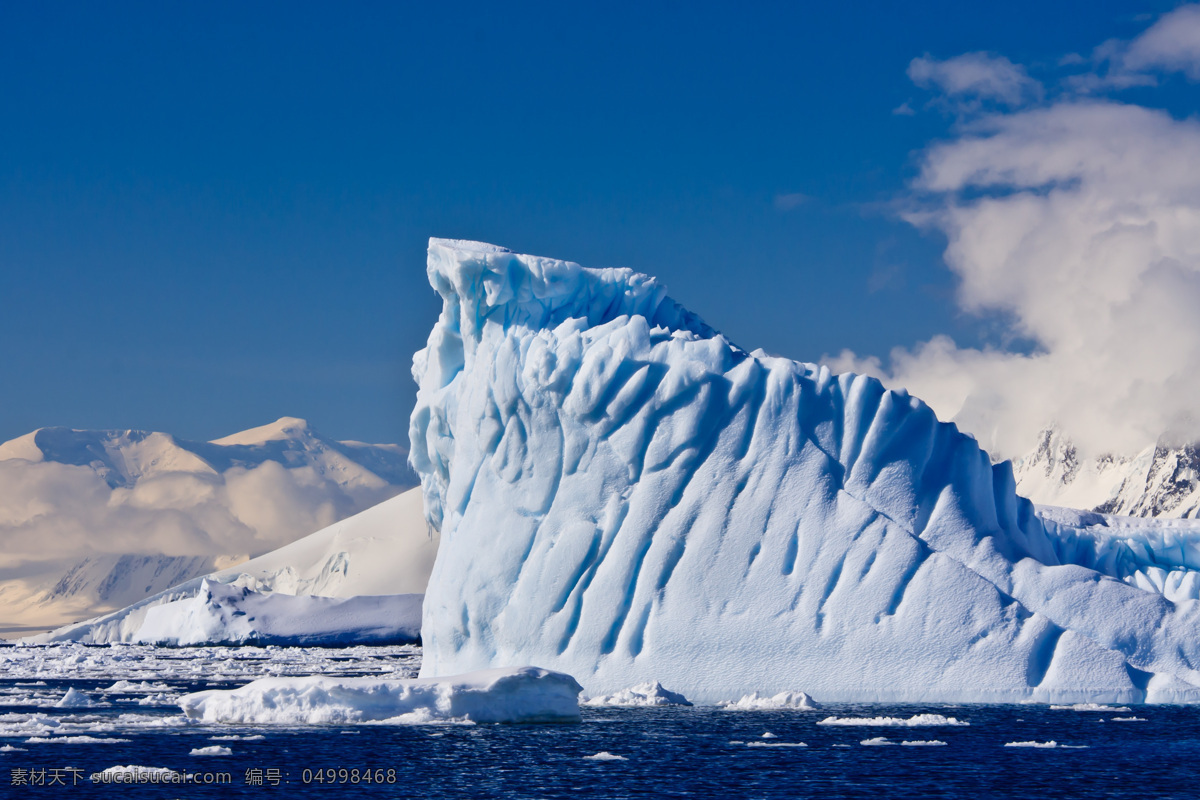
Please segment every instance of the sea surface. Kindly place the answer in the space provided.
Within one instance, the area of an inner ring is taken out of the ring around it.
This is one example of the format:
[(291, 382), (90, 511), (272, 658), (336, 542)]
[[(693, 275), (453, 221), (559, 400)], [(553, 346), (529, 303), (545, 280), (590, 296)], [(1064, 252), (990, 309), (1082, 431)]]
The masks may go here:
[[(1106, 707), (825, 705), (819, 711), (728, 711), (709, 707), (585, 708), (581, 725), (348, 725), (304, 727), (197, 724), (183, 717), (176, 702), (184, 693), (211, 688), (234, 688), (258, 677), (316, 674), (394, 678), (416, 675), (420, 648), (169, 648), (67, 645), (46, 647), (0, 647), (0, 797), (225, 798), (237, 794), (257, 797), (502, 798), (974, 798), (1195, 797), (1200, 748), (1200, 708), (1161, 706)], [(111, 783), (115, 766), (172, 771), (142, 772), (139, 783)]]

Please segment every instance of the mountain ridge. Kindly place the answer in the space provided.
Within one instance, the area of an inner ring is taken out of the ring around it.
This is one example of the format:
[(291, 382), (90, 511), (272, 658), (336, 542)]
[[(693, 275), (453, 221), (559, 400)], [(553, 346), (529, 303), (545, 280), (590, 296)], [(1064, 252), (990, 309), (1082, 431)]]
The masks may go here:
[(302, 418), (283, 417), (275, 422), (208, 442), (188, 440), (162, 432), (132, 429), (92, 430), (47, 426), (0, 444), (0, 574), (9, 577), (0, 581), (0, 634), (36, 625), (50, 627), (125, 606), (147, 595), (280, 546), (386, 500), (416, 483), (403, 446), (328, 439)]
[(1200, 442), (1177, 444), (1164, 438), (1129, 456), (1107, 454), (1083, 456), (1064, 432), (1056, 426), (1049, 426), (1041, 432), (1037, 445), (1024, 457), (1014, 460), (1017, 491), (1038, 504), (1088, 509), (1099, 513), (1125, 516), (1200, 519)]

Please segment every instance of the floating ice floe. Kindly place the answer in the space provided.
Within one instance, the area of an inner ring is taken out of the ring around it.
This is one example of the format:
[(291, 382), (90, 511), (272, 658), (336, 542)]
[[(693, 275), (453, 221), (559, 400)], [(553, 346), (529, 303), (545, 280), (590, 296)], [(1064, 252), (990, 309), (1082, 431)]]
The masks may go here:
[(6, 744), (1, 746), (0, 747), (0, 753), (17, 752), (27, 752), (27, 748), (20, 748), (12, 745)]
[(803, 742), (786, 742), (764, 741), (753, 741), (744, 743), (749, 747), (784, 748), (808, 747), (807, 743)]
[(117, 681), (110, 686), (99, 690), (104, 693), (134, 694), (143, 693), (159, 694), (171, 691), (171, 687), (165, 683), (144, 681), (135, 682), (123, 679)]
[(1088, 745), (1066, 745), (1060, 744), (1053, 740), (1044, 742), (1034, 741), (1022, 741), (1005, 743), (1004, 747), (1019, 748), (1050, 749), (1088, 749)]
[(1141, 722), (1148, 721), (1147, 718), (1143, 718), (1134, 716), (1132, 717), (1118, 717), (1110, 718), (1109, 722), (1110, 721), (1117, 722), (1132, 722), (1137, 721)]
[(899, 743), (903, 746), (947, 746), (946, 742), (939, 740), (906, 740)]
[(893, 745), (897, 744), (886, 737), (876, 737), (861, 741), (859, 745), (866, 746), (887, 746)]
[(589, 756), (584, 756), (585, 760), (606, 761), (624, 761), (628, 760), (626, 757), (606, 751), (602, 751)]
[(639, 684), (612, 694), (588, 699), (582, 704), (594, 707), (644, 707), (676, 705), (681, 706), (692, 706), (691, 702), (682, 695), (668, 690), (656, 681)]
[(1048, 520), (1016, 492), (1011, 463), (994, 463), (976, 441), (904, 391), (889, 391), (878, 380), (741, 349), (673, 299), (655, 278), (623, 269), (587, 269), (573, 262), (523, 255), (483, 243), (433, 239), (426, 271), (442, 302), (441, 315), (412, 365), (419, 389), (410, 424), (411, 462), (421, 478), (425, 515), (442, 539), (423, 608), (423, 675), (453, 674), (513, 663), (538, 664), (574, 675), (594, 697), (654, 679), (705, 705), (755, 690), (770, 694), (801, 686), (826, 702), (1200, 702), (1200, 603), (1172, 603), (1154, 583), (1132, 582), (1129, 569), (1165, 559), (1188, 585), (1200, 586), (1194, 542), (1200, 541), (1200, 521), (1168, 536), (1153, 523), (1123, 530), (1119, 560), (1083, 521)]
[(190, 749), (189, 755), (194, 756), (225, 756), (232, 755), (232, 751), (229, 747), (217, 745), (212, 745), (203, 747)]
[(34, 744), (103, 744), (126, 743), (132, 740), (124, 738), (115, 738), (96, 737), (88, 735), (75, 735), (73, 736), (45, 737), (32, 737), (25, 740), (25, 743)]
[(319, 676), (296, 678), (264, 678), (234, 690), (209, 690), (184, 696), (179, 703), (188, 718), (210, 723), (244, 723), (298, 725), (379, 722), (390, 724), (422, 724), (457, 721), (482, 722), (570, 722), (580, 720), (578, 696), (582, 689), (572, 676), (532, 667), (494, 669), (463, 675), (432, 679), (384, 680), (369, 678), (338, 679)]
[(735, 701), (724, 701), (717, 704), (723, 709), (735, 711), (779, 710), (816, 710), (821, 707), (805, 692), (785, 691), (770, 697), (762, 696), (757, 692), (746, 695)]
[(1081, 712), (1102, 712), (1125, 713), (1131, 712), (1131, 708), (1127, 707), (1112, 706), (1094, 703), (1077, 703), (1068, 705), (1051, 705), (1050, 710), (1067, 710)]
[(252, 734), (244, 735), (235, 734), (231, 735), (222, 735), (208, 737), (213, 741), (257, 741), (264, 740), (266, 736), (259, 734)]
[(831, 716), (817, 722), (818, 725), (841, 726), (887, 727), (925, 727), (948, 726), (970, 726), (969, 722), (937, 714), (919, 714), (906, 719), (895, 717), (837, 717)]

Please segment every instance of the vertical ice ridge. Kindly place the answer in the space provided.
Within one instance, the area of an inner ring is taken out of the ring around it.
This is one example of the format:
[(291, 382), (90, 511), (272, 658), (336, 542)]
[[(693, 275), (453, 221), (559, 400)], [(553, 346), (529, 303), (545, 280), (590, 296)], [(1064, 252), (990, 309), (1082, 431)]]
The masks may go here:
[(1027, 679), (1030, 685), (1037, 687), (1044, 682), (1053, 662), (1059, 643), (1064, 632), (1059, 626), (1047, 622), (1045, 631), (1038, 636), (1030, 652), (1029, 668)]

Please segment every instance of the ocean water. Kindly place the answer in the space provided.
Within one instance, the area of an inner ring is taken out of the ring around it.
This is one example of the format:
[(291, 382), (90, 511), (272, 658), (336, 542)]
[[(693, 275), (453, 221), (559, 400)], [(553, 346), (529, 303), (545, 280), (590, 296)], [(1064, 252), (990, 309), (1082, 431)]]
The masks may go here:
[[(209, 688), (233, 688), (257, 677), (314, 674), (408, 678), (419, 667), (419, 648), (190, 648), (56, 646), (0, 648), (0, 797), (82, 792), (89, 797), (154, 798), (221, 798), (244, 794), (258, 797), (501, 798), (806, 798), (964, 798), (1195, 797), (1195, 765), (1200, 759), (1200, 708), (1158, 706), (1088, 709), (1039, 706), (826, 706), (818, 711), (727, 711), (715, 708), (585, 709), (581, 725), (352, 725), (309, 727), (199, 725), (183, 718), (176, 703), (183, 693)], [(103, 770), (130, 765), (171, 770), (189, 783), (104, 783)], [(885, 717), (868, 725), (820, 724), (829, 717), (854, 720)], [(895, 725), (921, 714), (937, 715), (925, 725)], [(216, 746), (229, 754), (192, 754)]]

